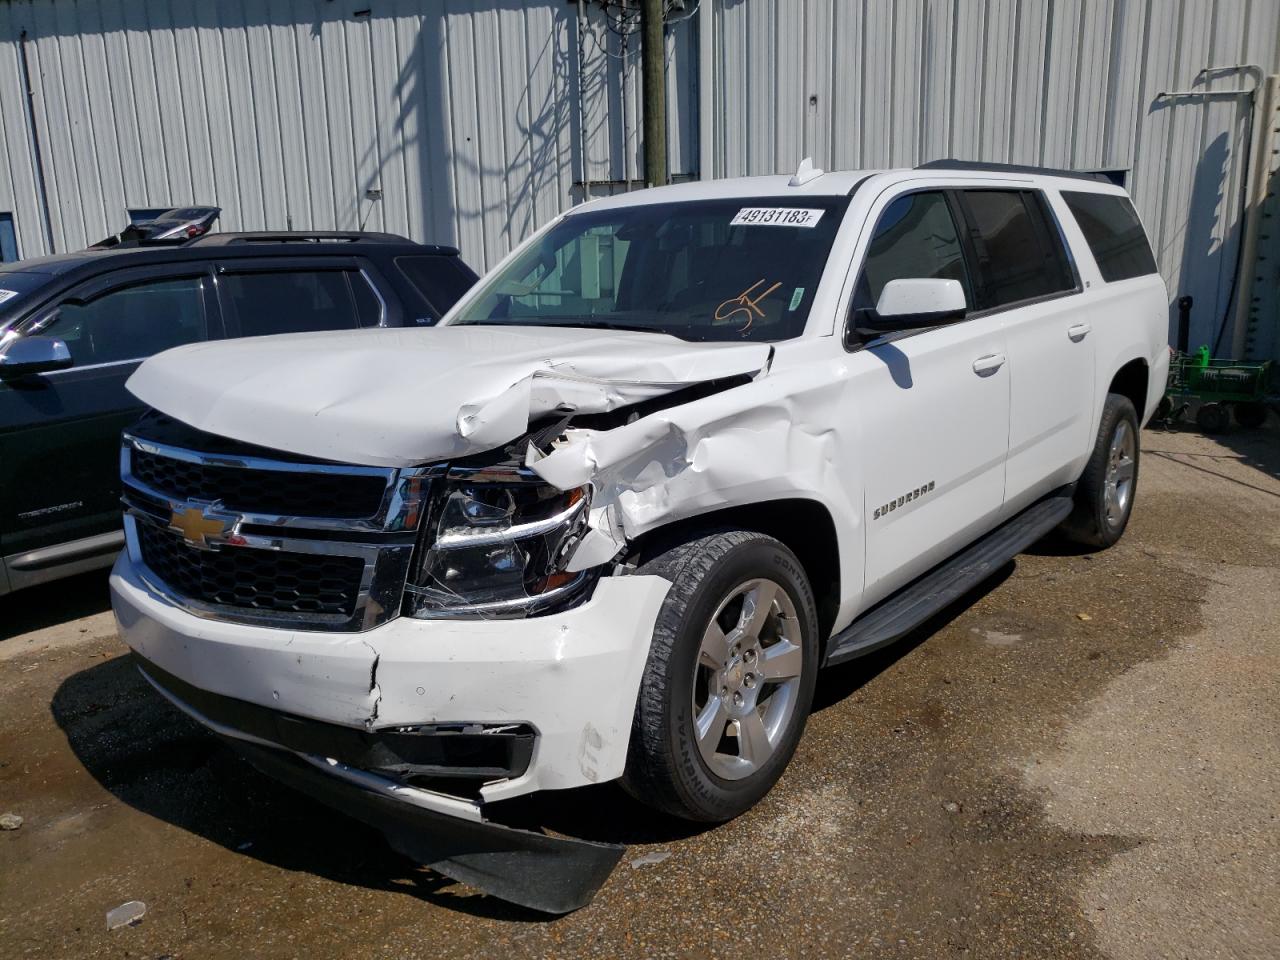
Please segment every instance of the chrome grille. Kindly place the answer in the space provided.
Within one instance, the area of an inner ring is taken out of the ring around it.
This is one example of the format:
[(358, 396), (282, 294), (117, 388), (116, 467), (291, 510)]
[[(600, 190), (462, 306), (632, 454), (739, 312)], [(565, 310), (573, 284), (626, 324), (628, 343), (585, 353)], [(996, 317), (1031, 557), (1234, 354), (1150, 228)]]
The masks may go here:
[[(124, 436), (121, 461), (128, 551), (152, 589), (176, 605), (203, 617), (300, 629), (363, 631), (398, 614), (420, 516), (428, 493), (431, 471), (420, 468), (380, 468), (302, 460), (283, 454), (277, 460), (259, 449), (239, 450), (229, 441), (191, 432), (194, 439), (217, 449), (211, 453), (130, 433)], [(166, 440), (173, 438), (174, 424), (167, 423)]]
[(277, 551), (230, 548), (218, 550), (193, 549), (180, 535), (147, 523), (137, 527), (139, 548), (144, 563), (157, 577), (185, 596), (210, 604), (255, 611), (352, 616), (359, 598), (364, 562), (358, 557), (326, 556)]
[(132, 475), (154, 491), (170, 498), (221, 503), (227, 510), (318, 517), (351, 518), (369, 517), (376, 513), (385, 491), (386, 478), (379, 475), (356, 475), (239, 468), (177, 459), (144, 449), (135, 449), (132, 458)]

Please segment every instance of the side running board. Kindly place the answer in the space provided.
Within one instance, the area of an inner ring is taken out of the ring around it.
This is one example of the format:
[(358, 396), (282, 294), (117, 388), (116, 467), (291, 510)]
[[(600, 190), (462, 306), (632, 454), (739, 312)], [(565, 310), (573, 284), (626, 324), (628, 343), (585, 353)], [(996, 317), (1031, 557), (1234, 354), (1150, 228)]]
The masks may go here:
[(1067, 486), (1039, 501), (968, 547), (862, 615), (830, 639), (825, 665), (840, 663), (871, 652), (900, 638), (942, 610), (999, 570), (1005, 563), (1050, 532), (1072, 512), (1074, 490)]

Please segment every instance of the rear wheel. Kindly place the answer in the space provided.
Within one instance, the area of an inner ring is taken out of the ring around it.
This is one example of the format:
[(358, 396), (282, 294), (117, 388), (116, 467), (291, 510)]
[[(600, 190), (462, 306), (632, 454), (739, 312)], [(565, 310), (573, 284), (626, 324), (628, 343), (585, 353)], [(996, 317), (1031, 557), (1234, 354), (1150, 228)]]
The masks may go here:
[(1214, 434), (1222, 432), (1228, 428), (1229, 424), (1228, 412), (1225, 406), (1219, 403), (1205, 403), (1197, 410), (1195, 419), (1197, 424), (1205, 434)]
[(673, 583), (658, 617), (637, 706), (623, 784), (638, 800), (689, 820), (716, 822), (730, 819), (754, 805), (780, 777), (796, 748), (811, 704), (817, 668), (817, 615), (811, 587), (795, 555), (778, 540), (751, 531), (724, 531), (679, 544), (642, 564), (639, 573), (660, 575)]
[(1130, 400), (1118, 394), (1109, 394), (1106, 399), (1095, 446), (1077, 487), (1075, 508), (1062, 527), (1063, 533), (1071, 539), (1090, 546), (1109, 547), (1121, 538), (1128, 522), (1136, 493), (1140, 457), (1137, 414)]

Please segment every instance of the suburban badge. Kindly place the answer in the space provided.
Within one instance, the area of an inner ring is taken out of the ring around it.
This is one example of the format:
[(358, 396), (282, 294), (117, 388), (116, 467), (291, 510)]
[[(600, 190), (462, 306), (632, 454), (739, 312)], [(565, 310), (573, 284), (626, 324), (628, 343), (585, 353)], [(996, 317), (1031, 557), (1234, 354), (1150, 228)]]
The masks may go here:
[(935, 486), (935, 481), (931, 481), (918, 487), (875, 509), (872, 519), (879, 519), (886, 515), (932, 491)]

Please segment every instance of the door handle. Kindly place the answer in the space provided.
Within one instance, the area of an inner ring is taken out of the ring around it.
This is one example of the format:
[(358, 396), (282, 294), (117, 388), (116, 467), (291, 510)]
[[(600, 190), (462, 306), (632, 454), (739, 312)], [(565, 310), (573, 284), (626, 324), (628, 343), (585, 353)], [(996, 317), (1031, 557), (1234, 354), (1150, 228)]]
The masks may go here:
[(981, 377), (986, 377), (991, 375), (998, 371), (1001, 366), (1005, 363), (1006, 359), (1005, 354), (991, 354), (976, 359), (973, 363), (973, 369), (975, 373)]
[(1068, 328), (1067, 333), (1069, 338), (1074, 342), (1081, 342), (1091, 330), (1091, 325), (1088, 323), (1077, 323)]

